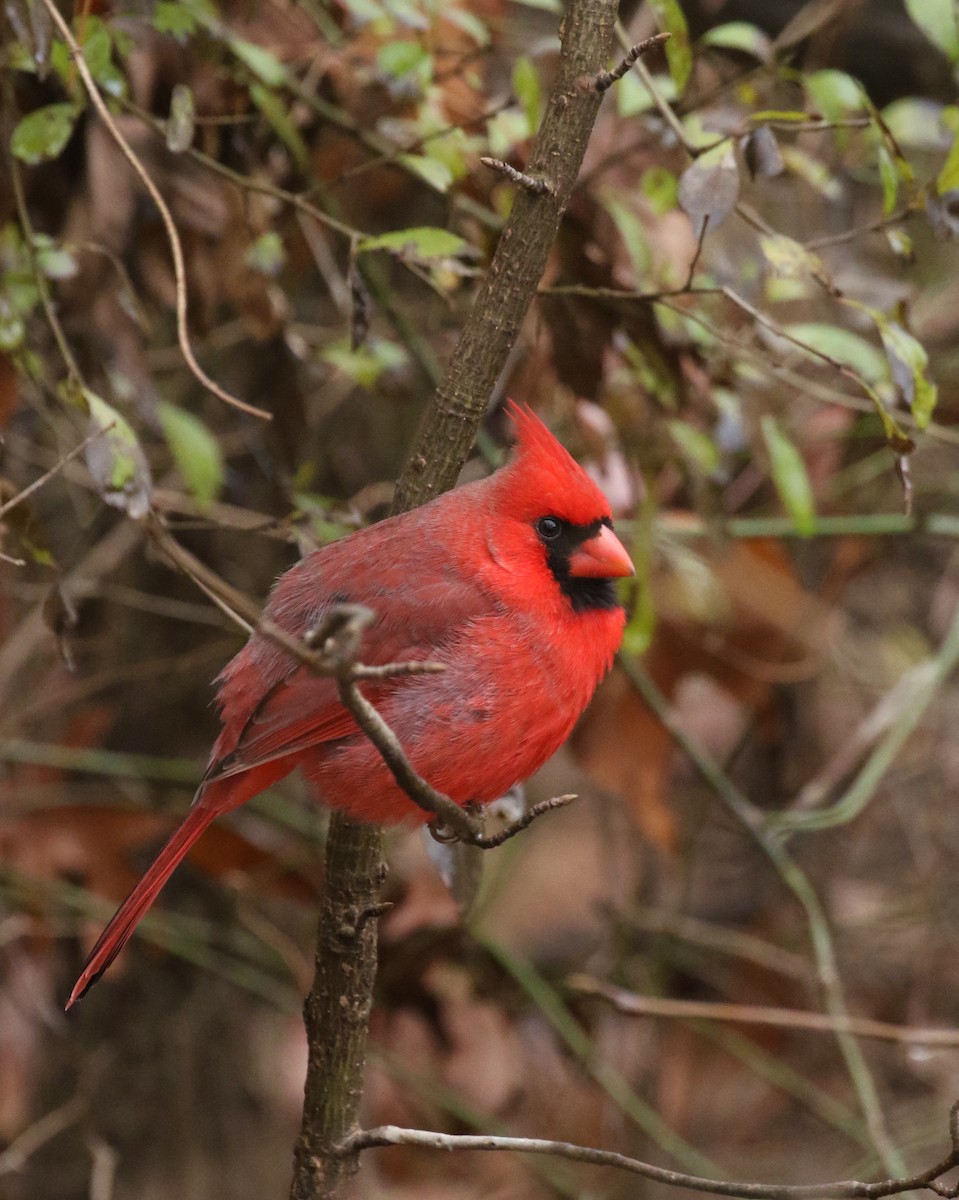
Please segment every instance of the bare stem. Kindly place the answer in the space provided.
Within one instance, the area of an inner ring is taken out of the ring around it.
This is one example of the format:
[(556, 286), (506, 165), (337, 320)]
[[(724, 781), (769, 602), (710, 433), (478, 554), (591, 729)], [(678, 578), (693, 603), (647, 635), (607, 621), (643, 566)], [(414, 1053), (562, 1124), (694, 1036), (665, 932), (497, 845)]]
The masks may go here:
[(667, 997), (638, 994), (603, 982), (586, 975), (577, 974), (566, 980), (566, 986), (575, 994), (602, 999), (626, 1016), (657, 1017), (699, 1021), (718, 1021), (831, 1034), (842, 1031), (861, 1037), (909, 1045), (932, 1047), (959, 1047), (959, 1030), (942, 1027), (909, 1027), (872, 1019), (847, 1017), (843, 1020), (824, 1013), (777, 1007), (679, 999)]
[(484, 156), (480, 158), (480, 162), (485, 166), (504, 175), (513, 182), (534, 194), (541, 195), (550, 193), (552, 189), (548, 181), (523, 173), (504, 161), (493, 157)]
[(600, 72), (593, 81), (593, 87), (601, 94), (608, 90), (612, 85), (624, 77), (641, 56), (654, 48), (665, 44), (671, 36), (668, 32), (661, 32), (647, 38), (641, 42), (633, 45), (620, 62), (613, 70)]
[(954, 1144), (950, 1154), (932, 1167), (911, 1177), (870, 1182), (850, 1180), (808, 1185), (785, 1185), (713, 1180), (663, 1168), (616, 1152), (561, 1141), (488, 1135), (454, 1135), (388, 1125), (357, 1133), (346, 1139), (340, 1148), (340, 1153), (352, 1155), (367, 1148), (404, 1145), (437, 1150), (501, 1151), (549, 1155), (596, 1166), (608, 1166), (673, 1187), (748, 1200), (879, 1200), (883, 1197), (926, 1188), (950, 1200), (959, 1194), (959, 1186), (945, 1186), (938, 1181), (959, 1164), (959, 1148)]

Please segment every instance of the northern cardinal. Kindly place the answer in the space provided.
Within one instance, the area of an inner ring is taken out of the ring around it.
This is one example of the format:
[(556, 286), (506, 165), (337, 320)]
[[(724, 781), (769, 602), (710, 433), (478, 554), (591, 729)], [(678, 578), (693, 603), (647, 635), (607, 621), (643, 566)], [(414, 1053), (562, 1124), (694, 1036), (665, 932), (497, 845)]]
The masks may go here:
[[(635, 573), (629, 556), (612, 529), (608, 503), (600, 490), (530, 409), (509, 406), (519, 441), (511, 462), (491, 476), (440, 496), (431, 503), (347, 536), (309, 555), (278, 578), (264, 613), (290, 634), (303, 635), (332, 603), (362, 603), (377, 614), (363, 644), (363, 661), (372, 664), (429, 659), (446, 665), (441, 674), (405, 676), (364, 686), (366, 694), (394, 730), (417, 773), (459, 804), (491, 802), (537, 770), (565, 740), (611, 663), (626, 622), (612, 580)], [(218, 676), (222, 728), (191, 809), (97, 941), (65, 1007), (75, 1003), (113, 961), (179, 862), (208, 825), (300, 766), (322, 803), (361, 821), (426, 821), (427, 817), (400, 789), (379, 755), (339, 702), (335, 681), (313, 674), (272, 641), (256, 633)]]

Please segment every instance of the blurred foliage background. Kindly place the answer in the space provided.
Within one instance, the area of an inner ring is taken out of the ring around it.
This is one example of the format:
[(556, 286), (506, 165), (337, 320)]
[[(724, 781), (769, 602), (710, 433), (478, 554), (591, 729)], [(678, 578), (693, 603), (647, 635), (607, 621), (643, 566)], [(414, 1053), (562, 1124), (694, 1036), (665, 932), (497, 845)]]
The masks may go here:
[[(668, 29), (667, 52), (642, 61), (609, 92), (536, 304), (491, 406), (470, 475), (499, 462), (507, 432), (499, 407), (507, 394), (534, 405), (606, 488), (639, 567), (623, 659), (566, 749), (529, 787), (535, 797), (576, 790), (581, 800), (491, 856), (477, 907), (461, 922), (417, 831), (394, 831), (365, 1119), (458, 1131), (501, 1131), (601, 1145), (705, 1174), (799, 1182), (918, 1168), (940, 1157), (957, 1070), (956, 729), (959, 254), (959, 31), (954, 0), (623, 0), (621, 45)], [(141, 4), (7, 0), (0, 72), (0, 1180), (3, 1200), (283, 1195), (299, 1113), (305, 1049), (298, 1011), (308, 980), (324, 818), (295, 778), (209, 831), (109, 978), (66, 1020), (61, 1003), (94, 935), (189, 800), (216, 730), (211, 681), (243, 636), (156, 548), (145, 516), (157, 515), (196, 558), (255, 600), (297, 555), (384, 513), (418, 415), (442, 370), (511, 202), (513, 184), (479, 162), (487, 154), (522, 167), (556, 65), (559, 0), (157, 0)], [(360, 1196), (613, 1196), (662, 1191), (635, 1179), (503, 1155), (435, 1156), (408, 1148), (366, 1156)], [(183, 362), (174, 311), (185, 286), (194, 352), (220, 388), (273, 415), (269, 424), (215, 396)], [(645, 998), (726, 1005), (628, 1016), (598, 994), (613, 985), (622, 1008)], [(822, 1013), (815, 1032), (741, 1011), (743, 1004)], [(158, 196), (180, 234), (186, 274), (178, 284)]]

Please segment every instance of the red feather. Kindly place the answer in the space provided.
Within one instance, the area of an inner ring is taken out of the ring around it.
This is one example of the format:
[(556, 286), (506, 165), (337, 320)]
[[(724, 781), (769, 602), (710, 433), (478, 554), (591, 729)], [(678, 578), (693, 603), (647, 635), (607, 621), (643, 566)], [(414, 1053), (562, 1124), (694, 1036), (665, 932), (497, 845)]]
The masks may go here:
[[(447, 666), (442, 674), (402, 677), (363, 688), (399, 738), (416, 772), (458, 803), (492, 801), (538, 769), (566, 738), (610, 664), (621, 639), (625, 613), (604, 591), (577, 606), (536, 522), (547, 516), (580, 530), (589, 561), (579, 575), (616, 577), (632, 570), (627, 555), (608, 528), (609, 508), (603, 494), (533, 413), (510, 403), (519, 445), (509, 464), (491, 477), (462, 487), (420, 508), (355, 533), (308, 556), (278, 579), (264, 613), (288, 632), (300, 636), (334, 603), (364, 603), (378, 615), (363, 644), (363, 660), (371, 664), (429, 659)], [(98, 940), (66, 1006), (78, 1000), (114, 959), (179, 862), (208, 824), (300, 766), (322, 803), (364, 821), (427, 820), (397, 785), (379, 755), (339, 703), (334, 682), (309, 673), (273, 642), (256, 634), (218, 676), (222, 728), (192, 809)]]

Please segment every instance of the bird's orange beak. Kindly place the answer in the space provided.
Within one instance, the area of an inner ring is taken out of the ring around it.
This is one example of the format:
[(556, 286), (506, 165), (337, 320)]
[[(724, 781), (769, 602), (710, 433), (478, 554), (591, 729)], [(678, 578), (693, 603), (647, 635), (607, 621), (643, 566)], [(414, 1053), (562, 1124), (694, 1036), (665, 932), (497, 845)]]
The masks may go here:
[(569, 574), (573, 577), (616, 578), (635, 575), (635, 568), (627, 552), (613, 531), (609, 526), (603, 525), (597, 535), (584, 542), (569, 556), (568, 563)]

